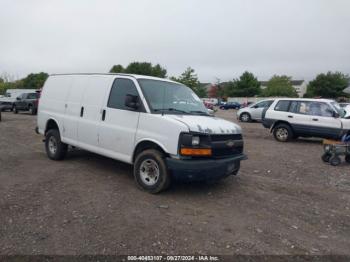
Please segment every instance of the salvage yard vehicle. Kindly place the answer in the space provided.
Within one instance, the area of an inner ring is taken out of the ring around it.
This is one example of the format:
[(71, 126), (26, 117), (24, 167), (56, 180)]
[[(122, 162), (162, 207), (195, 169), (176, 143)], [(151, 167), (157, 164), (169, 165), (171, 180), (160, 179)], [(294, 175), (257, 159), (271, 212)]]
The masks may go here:
[(16, 115), (19, 111), (29, 111), (30, 114), (35, 115), (37, 112), (39, 98), (39, 94), (37, 92), (33, 92), (31, 93), (24, 93), (17, 97), (15, 102), (13, 104), (13, 111)]
[(252, 120), (259, 121), (262, 119), (262, 114), (264, 109), (269, 107), (273, 102), (274, 100), (270, 99), (272, 100), (266, 100), (260, 101), (251, 105), (242, 108), (237, 111), (237, 119), (238, 119), (243, 122), (251, 122)]
[(323, 141), (324, 147), (324, 153), (322, 156), (322, 160), (325, 162), (329, 162), (331, 165), (336, 166), (340, 164), (341, 160), (340, 156), (343, 155), (345, 156), (345, 161), (350, 164), (350, 144), (349, 142), (345, 142), (330, 140), (325, 140)]
[(234, 123), (218, 118), (209, 115), (203, 103), (191, 89), (179, 83), (164, 79), (146, 76), (122, 74), (65, 74), (61, 75), (51, 75), (46, 81), (42, 91), (38, 109), (37, 132), (45, 136), (45, 146), (48, 157), (54, 160), (60, 160), (65, 157), (68, 145), (76, 147), (131, 164), (133, 164), (135, 181), (139, 187), (151, 193), (157, 193), (165, 189), (170, 185), (171, 179), (198, 180), (215, 180), (232, 175), (236, 175), (240, 168), (240, 161), (246, 159), (243, 150), (243, 141), (240, 127)]
[(335, 100), (321, 99), (306, 99), (302, 98), (298, 99), (282, 98), (284, 99), (276, 99), (269, 108), (265, 109), (262, 116), (263, 118), (263, 126), (270, 129), (277, 141), (286, 142), (298, 137), (315, 137), (333, 139), (339, 139), (350, 130), (350, 120), (344, 118), (345, 112)]
[(34, 89), (8, 89), (3, 97), (0, 98), (0, 106), (2, 106), (2, 111), (8, 110), (11, 111), (13, 110), (13, 104), (16, 100), (16, 98), (24, 93), (36, 92), (36, 90)]
[(220, 106), (219, 108), (223, 110), (234, 109), (238, 109), (242, 106), (237, 102), (226, 102), (226, 103)]

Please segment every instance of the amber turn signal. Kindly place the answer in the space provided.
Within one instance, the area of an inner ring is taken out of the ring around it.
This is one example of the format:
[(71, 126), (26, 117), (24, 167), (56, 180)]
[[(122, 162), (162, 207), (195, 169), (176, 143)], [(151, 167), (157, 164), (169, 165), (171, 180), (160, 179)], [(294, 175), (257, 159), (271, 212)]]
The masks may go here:
[(181, 151), (181, 155), (188, 156), (210, 156), (212, 154), (212, 150), (210, 149), (205, 149), (189, 148), (181, 148), (180, 153)]

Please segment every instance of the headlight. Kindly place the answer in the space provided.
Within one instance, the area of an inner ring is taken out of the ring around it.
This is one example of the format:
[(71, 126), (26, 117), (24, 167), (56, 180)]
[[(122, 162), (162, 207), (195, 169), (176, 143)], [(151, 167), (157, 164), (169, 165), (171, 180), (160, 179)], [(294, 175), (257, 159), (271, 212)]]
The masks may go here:
[(200, 143), (200, 137), (198, 136), (193, 136), (192, 139), (192, 146), (198, 146)]
[(212, 154), (211, 150), (210, 139), (208, 135), (203, 135), (187, 133), (183, 133), (180, 135), (179, 148), (179, 152), (181, 155), (188, 156), (209, 156)]

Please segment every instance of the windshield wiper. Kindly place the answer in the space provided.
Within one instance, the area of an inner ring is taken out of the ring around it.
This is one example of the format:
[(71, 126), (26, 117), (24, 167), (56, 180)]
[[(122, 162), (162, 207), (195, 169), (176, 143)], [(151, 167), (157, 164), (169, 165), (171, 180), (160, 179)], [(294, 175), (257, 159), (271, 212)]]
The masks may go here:
[(181, 110), (174, 108), (166, 108), (162, 109), (155, 109), (153, 110), (157, 112), (162, 111), (171, 111), (185, 114), (189, 114), (189, 112), (182, 110)]
[(205, 112), (201, 111), (190, 111), (190, 113), (198, 114), (202, 115), (209, 116), (209, 114)]

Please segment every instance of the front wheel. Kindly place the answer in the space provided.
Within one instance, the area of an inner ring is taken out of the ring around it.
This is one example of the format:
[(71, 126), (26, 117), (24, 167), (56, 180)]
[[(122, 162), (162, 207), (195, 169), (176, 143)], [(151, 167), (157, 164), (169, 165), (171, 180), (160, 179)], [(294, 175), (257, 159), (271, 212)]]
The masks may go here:
[(329, 162), (330, 159), (332, 155), (329, 153), (324, 153), (322, 156), (323, 163), (324, 162)]
[(13, 109), (13, 113), (16, 114), (18, 113), (18, 110), (16, 106), (14, 104), (12, 111)]
[(134, 165), (134, 174), (135, 180), (138, 186), (144, 190), (150, 193), (155, 194), (160, 192), (168, 188), (170, 184), (171, 180), (164, 158), (163, 154), (157, 150), (151, 149), (142, 152), (137, 156)]
[(330, 156), (329, 162), (332, 166), (336, 166), (340, 164), (341, 163), (341, 159), (337, 156), (332, 156), (331, 158)]
[(287, 142), (292, 139), (294, 135), (292, 130), (290, 126), (286, 124), (278, 124), (273, 130), (273, 134), (276, 140), (280, 142)]
[(55, 160), (63, 160), (66, 155), (68, 149), (68, 145), (62, 142), (61, 141), (60, 134), (58, 130), (56, 129), (52, 129), (47, 132), (45, 142), (45, 146), (47, 155), (50, 159)]
[(250, 122), (251, 121), (251, 117), (250, 114), (246, 113), (242, 113), (240, 117), (240, 120), (243, 122)]

